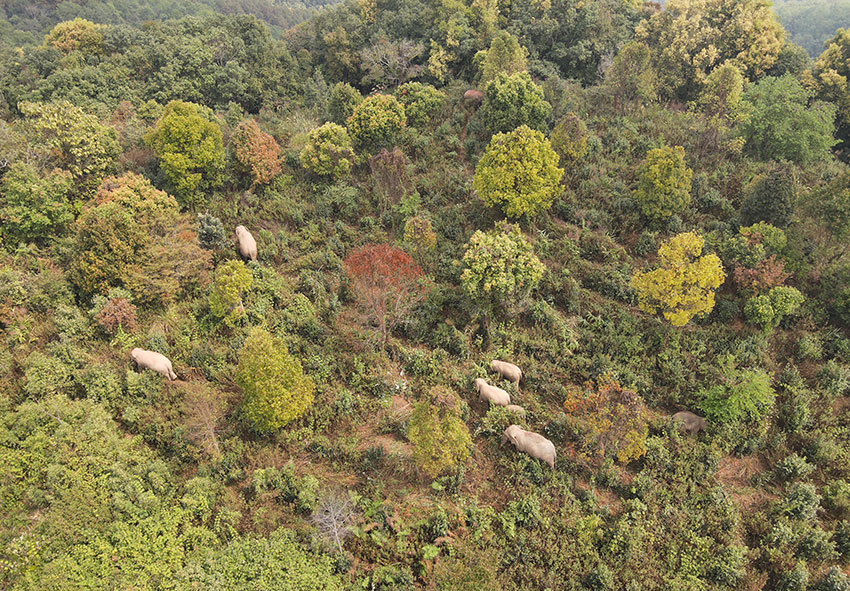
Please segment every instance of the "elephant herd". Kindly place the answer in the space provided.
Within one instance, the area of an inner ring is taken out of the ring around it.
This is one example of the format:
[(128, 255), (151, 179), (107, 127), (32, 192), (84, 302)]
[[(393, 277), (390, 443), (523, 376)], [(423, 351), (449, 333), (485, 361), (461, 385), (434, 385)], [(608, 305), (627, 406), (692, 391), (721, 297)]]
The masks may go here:
[[(513, 424), (505, 429), (500, 443), (510, 442), (516, 449), (542, 461), (554, 469), (556, 451), (553, 443), (542, 435), (522, 429), (519, 425)], [(506, 390), (490, 384), (484, 378), (475, 378), (474, 385), (480, 401), (505, 407), (511, 412), (524, 419), (526, 415), (524, 408), (511, 402), (510, 394)], [(169, 359), (160, 353), (135, 347), (129, 354), (137, 369), (148, 369), (158, 372), (169, 380), (176, 380), (177, 376)], [(257, 243), (253, 236), (243, 225), (236, 227), (237, 244), (240, 254), (245, 260), (257, 260)], [(680, 411), (673, 415), (672, 419), (681, 424), (682, 429), (692, 434), (696, 434), (708, 428), (706, 420), (688, 411)], [(491, 369), (503, 378), (516, 385), (517, 391), (523, 375), (522, 370), (514, 364), (499, 360), (493, 360), (490, 365)]]

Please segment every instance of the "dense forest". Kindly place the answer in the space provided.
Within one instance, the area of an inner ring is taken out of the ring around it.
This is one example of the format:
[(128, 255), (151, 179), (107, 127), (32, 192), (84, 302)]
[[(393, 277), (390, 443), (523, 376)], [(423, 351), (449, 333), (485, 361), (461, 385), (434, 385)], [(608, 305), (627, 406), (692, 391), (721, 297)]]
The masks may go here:
[(778, 12), (820, 6), (802, 19), (829, 42), (796, 44), (767, 0), (479, 0), (350, 0), (333, 5), (205, 0), (8, 2), (0, 36), (0, 589), (487, 591), (848, 591), (850, 582), (850, 174), (850, 34), (825, 3), (782, 1)]

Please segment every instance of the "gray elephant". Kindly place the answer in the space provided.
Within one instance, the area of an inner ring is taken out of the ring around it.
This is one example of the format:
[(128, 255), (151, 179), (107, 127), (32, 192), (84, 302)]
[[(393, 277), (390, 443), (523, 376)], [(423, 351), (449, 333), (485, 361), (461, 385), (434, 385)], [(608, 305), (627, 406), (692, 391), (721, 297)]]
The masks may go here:
[(509, 404), (507, 407), (508, 410), (518, 415), (520, 418), (525, 419), (526, 417), (526, 413), (525, 409), (521, 406), (514, 404)]
[(237, 238), (238, 249), (241, 255), (244, 259), (257, 260), (258, 253), (257, 248), (257, 244), (253, 236), (245, 227), (246, 226), (238, 225), (235, 230)]
[(671, 416), (674, 421), (682, 422), (682, 429), (691, 434), (696, 434), (707, 429), (708, 424), (705, 419), (689, 411), (680, 411)]
[(138, 369), (150, 369), (161, 374), (170, 380), (176, 380), (177, 376), (174, 371), (170, 359), (159, 353), (139, 348), (134, 348), (131, 352), (131, 357), (133, 361)]
[(497, 372), (504, 378), (511, 382), (515, 383), (519, 389), (519, 384), (522, 377), (522, 370), (517, 366), (508, 362), (497, 360), (493, 360), (490, 365), (492, 370)]
[(510, 425), (504, 432), (501, 442), (503, 445), (506, 441), (510, 441), (518, 450), (527, 454), (532, 457), (542, 461), (554, 469), (556, 457), (556, 452), (554, 444), (549, 440), (541, 435), (523, 429), (517, 425)]
[(506, 406), (510, 405), (510, 395), (505, 390), (489, 384), (482, 378), (478, 378), (474, 380), (475, 387), (479, 395), (479, 400), (483, 401), (487, 401), (495, 405)]

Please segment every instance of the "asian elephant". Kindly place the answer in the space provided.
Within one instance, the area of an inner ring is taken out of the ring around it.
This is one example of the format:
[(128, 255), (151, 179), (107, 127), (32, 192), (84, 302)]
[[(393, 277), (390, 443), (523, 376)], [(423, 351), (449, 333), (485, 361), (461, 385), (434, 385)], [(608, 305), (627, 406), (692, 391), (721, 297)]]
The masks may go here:
[(134, 348), (131, 352), (131, 357), (137, 368), (144, 369), (151, 369), (161, 374), (170, 380), (176, 380), (177, 376), (173, 370), (171, 361), (166, 357), (159, 353), (139, 348)]
[(253, 236), (245, 227), (246, 226), (238, 225), (235, 230), (237, 238), (238, 249), (241, 255), (244, 259), (257, 260), (258, 253), (257, 248), (257, 244)]
[(510, 425), (504, 432), (501, 443), (509, 441), (519, 450), (534, 458), (541, 460), (554, 469), (556, 457), (556, 451), (553, 443), (543, 436), (533, 432), (527, 431), (516, 425)]
[(671, 416), (673, 420), (681, 422), (684, 430), (691, 434), (696, 434), (707, 429), (708, 424), (705, 419), (689, 411), (680, 411)]
[(478, 378), (474, 380), (475, 387), (479, 395), (479, 399), (482, 401), (487, 401), (493, 404), (503, 406), (508, 406), (510, 403), (510, 395), (505, 390), (489, 384), (482, 378)]
[(492, 370), (497, 372), (504, 378), (511, 382), (515, 383), (519, 388), (519, 384), (522, 377), (522, 370), (517, 366), (508, 362), (497, 360), (493, 360), (490, 365)]

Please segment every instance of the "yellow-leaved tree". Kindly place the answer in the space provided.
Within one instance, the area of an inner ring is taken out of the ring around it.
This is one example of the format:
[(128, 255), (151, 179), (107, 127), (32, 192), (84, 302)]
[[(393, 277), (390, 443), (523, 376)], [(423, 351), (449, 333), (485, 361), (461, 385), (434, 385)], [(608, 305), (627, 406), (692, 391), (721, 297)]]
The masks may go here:
[(708, 314), (713, 308), (715, 303), (715, 290), (725, 281), (725, 274), (720, 258), (715, 254), (703, 254), (704, 239), (695, 232), (680, 233), (662, 244), (658, 251), (660, 267), (651, 271), (636, 271), (632, 278), (632, 285), (637, 292), (641, 309), (650, 313), (661, 313), (675, 326), (684, 326), (695, 316)]

